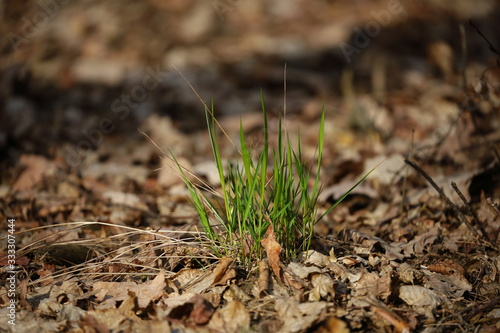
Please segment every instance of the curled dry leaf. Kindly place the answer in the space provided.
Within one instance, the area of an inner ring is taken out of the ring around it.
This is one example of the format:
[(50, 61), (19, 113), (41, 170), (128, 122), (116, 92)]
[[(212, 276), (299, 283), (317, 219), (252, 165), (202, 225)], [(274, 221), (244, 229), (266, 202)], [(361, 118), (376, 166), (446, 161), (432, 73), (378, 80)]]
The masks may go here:
[(259, 276), (257, 284), (258, 284), (258, 294), (259, 298), (265, 297), (269, 292), (269, 288), (270, 274), (269, 267), (266, 261), (262, 259), (259, 263)]
[(235, 270), (229, 267), (233, 263), (233, 259), (229, 258), (221, 258), (221, 259), (215, 269), (207, 277), (205, 274), (201, 275), (199, 280), (192, 285), (185, 290), (197, 294), (202, 293), (212, 286), (224, 284), (229, 280), (235, 278), (236, 274)]
[(374, 299), (374, 298), (386, 300), (391, 294), (391, 280), (389, 274), (383, 275), (381, 278), (376, 272), (364, 273), (361, 278), (357, 282), (353, 291), (356, 297)]
[(328, 302), (316, 302), (298, 303), (295, 299), (291, 298), (286, 299), (282, 298), (276, 299), (275, 308), (278, 313), (279, 318), (282, 320), (283, 324), (279, 332), (301, 332), (305, 331), (313, 325), (324, 319), (323, 316), (327, 309)]
[(83, 293), (82, 289), (76, 281), (65, 281), (59, 285), (45, 286), (39, 289), (38, 293), (47, 295), (41, 299), (37, 307), (37, 311), (43, 315), (48, 316), (52, 316), (56, 313), (59, 313), (62, 309), (65, 302), (60, 301), (64, 299), (68, 302), (75, 302), (77, 297), (82, 295)]
[(213, 273), (213, 284), (222, 284), (226, 282), (227, 280), (227, 275), (226, 277), (229, 268), (233, 261), (233, 259), (229, 258), (222, 258)]
[(309, 301), (318, 301), (322, 299), (327, 300), (333, 300), (335, 296), (335, 282), (331, 276), (327, 274), (316, 274), (311, 277), (311, 282), (313, 289), (309, 298)]
[(421, 286), (400, 286), (400, 292), (399, 297), (406, 303), (414, 308), (417, 312), (425, 315), (429, 318), (433, 318), (433, 312), (436, 308), (439, 305), (445, 301), (443, 297), (440, 296), (433, 291), (429, 289), (425, 288)]
[(165, 303), (166, 303), (169, 311), (167, 317), (170, 321), (174, 321), (184, 323), (188, 325), (203, 325), (208, 323), (214, 312), (214, 308), (209, 301), (199, 294), (189, 293), (174, 297), (172, 299), (168, 298)]
[(311, 275), (321, 273), (321, 269), (315, 266), (306, 266), (302, 264), (294, 262), (290, 262), (288, 266), (287, 265), (287, 269), (301, 279), (305, 279), (311, 276)]
[(55, 168), (54, 163), (42, 156), (36, 155), (31, 155), (22, 155), (19, 160), (19, 163), (23, 165), (25, 169), (17, 179), (12, 187), (13, 190), (16, 191), (30, 189), (35, 185), (42, 179), (45, 174), (52, 172)]
[(162, 270), (154, 279), (139, 285), (133, 282), (103, 282), (99, 281), (94, 283), (92, 287), (96, 294), (97, 301), (102, 301), (108, 297), (110, 297), (114, 302), (119, 301), (126, 301), (129, 297), (129, 291), (134, 292), (137, 296), (137, 302), (140, 309), (146, 308), (152, 300), (159, 298), (162, 294), (165, 286), (165, 275)]
[(357, 282), (361, 277), (362, 275), (363, 274), (359, 272), (355, 273), (350, 272), (346, 267), (338, 263), (331, 263), (328, 267), (328, 269), (334, 273), (341, 281), (345, 281), (348, 280), (352, 283), (353, 283)]
[(465, 269), (458, 263), (452, 259), (446, 258), (448, 259), (440, 260), (432, 264), (427, 267), (430, 271), (440, 273), (444, 275), (458, 274), (459, 275), (464, 276), (465, 274)]
[(464, 276), (456, 274), (446, 275), (441, 274), (437, 273), (432, 273), (428, 281), (424, 286), (428, 288), (441, 293), (451, 298), (457, 298), (462, 296), (467, 291), (472, 291), (472, 286), (467, 280)]
[(402, 263), (398, 269), (399, 277), (400, 280), (404, 283), (413, 284), (416, 277), (415, 275), (417, 274), (417, 270), (413, 269), (408, 263)]
[(317, 251), (313, 250), (309, 250), (299, 254), (298, 259), (302, 262), (307, 265), (314, 265), (318, 267), (323, 267), (327, 266), (330, 262), (330, 258), (327, 256)]
[(406, 322), (404, 321), (398, 316), (393, 312), (384, 307), (385, 308), (378, 307), (374, 307), (374, 311), (375, 315), (384, 319), (394, 326), (396, 332), (405, 333), (410, 333), (410, 325)]
[(248, 331), (250, 323), (250, 314), (245, 308), (244, 304), (237, 300), (234, 300), (226, 305), (225, 307), (220, 309), (216, 311), (209, 323), (208, 326), (211, 330), (218, 332), (225, 333)]
[(349, 333), (350, 331), (346, 323), (340, 319), (335, 317), (330, 317), (318, 327), (317, 332), (320, 333)]
[(261, 240), (261, 244), (265, 250), (268, 260), (268, 262), (272, 270), (278, 281), (283, 282), (282, 271), (280, 265), (280, 255), (282, 248), (276, 240), (276, 235), (274, 232), (272, 224), (271, 224), (266, 231), (265, 238)]

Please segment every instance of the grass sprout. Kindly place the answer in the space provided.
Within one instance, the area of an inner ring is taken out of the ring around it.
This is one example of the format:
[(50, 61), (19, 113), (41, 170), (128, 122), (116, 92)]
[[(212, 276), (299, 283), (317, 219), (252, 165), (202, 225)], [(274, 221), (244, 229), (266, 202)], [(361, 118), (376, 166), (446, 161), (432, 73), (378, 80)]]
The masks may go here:
[(173, 154), (171, 154), (189, 191), (192, 203), (196, 209), (206, 236), (213, 241), (213, 250), (218, 255), (237, 257), (246, 268), (250, 269), (255, 261), (263, 257), (263, 248), (260, 242), (271, 224), (286, 259), (293, 259), (301, 252), (309, 249), (312, 241), (314, 225), (339, 203), (376, 168), (370, 171), (341, 198), (326, 210), (321, 216), (317, 217), (318, 198), (322, 188), (320, 174), (323, 155), (325, 114), (323, 109), (321, 113), (316, 160), (316, 170), (313, 185), (309, 186), (312, 170), (303, 160), (299, 133), (296, 150), (292, 149), (292, 144), (283, 127), (281, 116), (279, 117), (277, 147), (271, 149), (269, 142), (269, 133), (266, 108), (264, 98), (261, 91), (264, 136), (262, 150), (255, 152), (247, 145), (244, 131), (240, 120), (239, 141), (241, 158), (236, 163), (223, 163), (218, 140), (218, 130), (220, 126), (215, 118), (213, 101), (210, 109), (205, 107), (207, 125), (212, 151), (217, 168), (222, 191), (214, 200), (213, 193), (205, 192), (190, 179), (187, 172), (178, 162)]

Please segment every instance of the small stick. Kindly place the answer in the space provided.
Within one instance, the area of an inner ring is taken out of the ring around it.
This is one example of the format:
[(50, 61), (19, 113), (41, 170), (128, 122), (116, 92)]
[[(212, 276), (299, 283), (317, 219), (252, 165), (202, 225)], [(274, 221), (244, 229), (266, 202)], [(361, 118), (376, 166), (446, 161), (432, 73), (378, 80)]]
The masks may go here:
[(451, 185), (462, 201), (463, 201), (466, 208), (469, 213), (472, 217), (474, 221), (474, 224), (478, 227), (485, 238), (490, 242), (491, 242), (491, 240), (485, 230), (476, 213), (472, 208), (471, 204), (470, 203), (465, 197), (454, 181), (453, 182), (452, 180)]
[(412, 167), (424, 177), (440, 195), (441, 199), (445, 201), (447, 205), (451, 208), (453, 212), (459, 220), (460, 222), (464, 223), (469, 229), (476, 237), (481, 238), (477, 231), (470, 223), (464, 215), (456, 205), (447, 197), (443, 191), (432, 179), (421, 167), (414, 162), (407, 159), (405, 159), (404, 162)]
[(500, 211), (498, 207), (491, 199), (492, 198), (487, 198), (486, 200), (488, 204), (494, 210), (499, 217), (500, 217)]
[[(463, 314), (465, 319), (469, 320), (475, 316), (480, 313), (485, 313), (489, 312), (496, 307), (496, 306), (500, 301), (500, 296), (498, 296), (488, 301), (490, 302), (477, 306), (479, 305), (472, 305), (463, 310), (462, 313)], [(470, 310), (470, 313), (466, 313), (469, 312)]]

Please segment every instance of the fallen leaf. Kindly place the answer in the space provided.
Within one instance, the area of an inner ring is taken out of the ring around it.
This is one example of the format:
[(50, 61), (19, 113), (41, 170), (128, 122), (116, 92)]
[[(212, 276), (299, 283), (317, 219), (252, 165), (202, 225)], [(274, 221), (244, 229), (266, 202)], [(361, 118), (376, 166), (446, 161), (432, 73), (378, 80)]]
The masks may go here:
[(260, 298), (264, 297), (269, 294), (269, 284), (270, 280), (269, 267), (266, 261), (262, 259), (259, 263), (259, 277), (257, 282), (258, 288), (258, 294)]
[(319, 322), (324, 319), (323, 316), (327, 311), (328, 302), (315, 302), (299, 303), (293, 298), (285, 299), (281, 298), (276, 299), (275, 308), (283, 324), (279, 332), (301, 332), (306, 331), (314, 324)]
[(374, 310), (375, 315), (382, 318), (394, 326), (396, 332), (405, 333), (410, 333), (410, 327), (408, 323), (403, 320), (392, 311), (391, 311), (386, 307), (380, 307), (376, 306), (375, 305)]
[[(170, 310), (169, 311), (167, 317), (170, 321), (175, 321), (189, 325), (204, 325), (209, 321), (215, 311), (212, 305), (202, 296), (198, 294), (189, 293), (184, 295), (178, 296), (174, 299), (169, 299), (165, 302)], [(175, 306), (171, 304), (176, 303)]]
[(55, 169), (54, 163), (42, 156), (34, 155), (25, 155), (20, 156), (19, 163), (26, 168), (16, 180), (12, 187), (12, 191), (19, 191), (23, 190), (32, 189), (34, 185), (40, 182), (42, 177)]
[(350, 331), (346, 323), (340, 319), (335, 317), (329, 317), (326, 321), (321, 324), (316, 330), (316, 332), (321, 333), (349, 333)]
[(276, 240), (276, 235), (274, 232), (272, 224), (271, 223), (265, 234), (265, 238), (261, 240), (261, 243), (266, 252), (269, 264), (274, 274), (278, 281), (283, 282), (282, 271), (280, 265), (280, 255), (282, 248)]
[(398, 289), (400, 290), (399, 296), (404, 302), (413, 307), (416, 312), (423, 314), (428, 318), (433, 318), (433, 312), (437, 306), (443, 303), (445, 299), (437, 294), (433, 291), (429, 289), (425, 288), (421, 286), (402, 286)]
[(330, 301), (334, 299), (335, 295), (335, 282), (332, 277), (328, 274), (316, 274), (311, 277), (311, 283), (313, 287), (312, 292), (309, 298), (309, 301), (313, 301), (328, 300)]
[(444, 275), (439, 273), (432, 273), (429, 278), (429, 279), (425, 285), (425, 287), (441, 293), (451, 298), (457, 298), (462, 296), (467, 291), (472, 291), (472, 286), (463, 275), (455, 274), (448, 275)]
[(374, 272), (370, 272), (368, 273), (364, 273), (361, 277), (356, 283), (353, 291), (356, 297), (361, 298), (376, 299), (374, 298), (386, 300), (390, 296), (391, 292), (391, 278), (387, 275), (380, 277), (378, 273)]
[(163, 271), (161, 271), (154, 279), (142, 284), (137, 284), (134, 282), (103, 282), (99, 281), (94, 283), (92, 287), (96, 294), (97, 301), (102, 301), (107, 297), (111, 297), (113, 302), (120, 301), (126, 301), (129, 297), (129, 291), (134, 292), (137, 296), (138, 308), (143, 309), (147, 307), (151, 301), (158, 299), (161, 296), (166, 285), (165, 280), (165, 275)]
[(465, 270), (460, 264), (455, 261), (451, 259), (447, 258), (447, 259), (440, 260), (435, 262), (427, 267), (428, 270), (446, 275), (457, 274), (464, 276), (465, 276)]
[(326, 267), (330, 262), (330, 258), (327, 256), (317, 251), (313, 250), (308, 250), (308, 251), (300, 253), (298, 257), (298, 259), (302, 262), (307, 265), (314, 265), (318, 267)]
[(244, 304), (237, 300), (233, 300), (224, 307), (216, 311), (213, 316), (208, 325), (208, 328), (214, 331), (227, 333), (247, 331), (249, 330), (250, 322), (250, 316), (249, 312), (245, 308)]
[(236, 276), (236, 272), (230, 266), (234, 260), (230, 258), (221, 258), (221, 259), (216, 267), (212, 272), (207, 275), (205, 274), (198, 276), (198, 280), (190, 281), (190, 286), (184, 289), (185, 291), (190, 292), (197, 294), (203, 293), (212, 286), (220, 284), (225, 284), (228, 280), (232, 279)]

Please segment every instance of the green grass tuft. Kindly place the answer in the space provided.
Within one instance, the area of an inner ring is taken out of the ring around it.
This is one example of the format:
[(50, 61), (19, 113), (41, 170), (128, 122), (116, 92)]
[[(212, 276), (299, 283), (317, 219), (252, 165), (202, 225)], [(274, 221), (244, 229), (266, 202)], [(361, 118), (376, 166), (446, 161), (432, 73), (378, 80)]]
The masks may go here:
[(214, 244), (213, 249), (217, 255), (236, 256), (246, 268), (250, 269), (255, 261), (263, 257), (262, 240), (267, 229), (272, 224), (276, 236), (286, 258), (294, 258), (301, 252), (310, 249), (315, 224), (349, 194), (373, 169), (322, 215), (318, 219), (317, 212), (318, 197), (321, 191), (320, 173), (323, 154), (324, 134), (324, 108), (321, 113), (316, 163), (317, 167), (313, 187), (309, 189), (309, 180), (311, 176), (311, 169), (302, 161), (300, 135), (297, 144), (297, 150), (293, 150), (289, 137), (284, 133), (281, 116), (278, 125), (278, 139), (277, 148), (270, 151), (267, 116), (263, 94), (261, 93), (262, 108), (264, 123), (264, 145), (257, 154), (247, 146), (241, 122), (239, 135), (241, 151), (241, 160), (224, 168), (217, 138), (217, 122), (214, 115), (212, 102), (211, 110), (206, 109), (206, 119), (212, 150), (217, 167), (222, 190), (221, 201), (213, 200), (212, 195), (203, 193), (187, 176), (184, 169), (177, 163), (184, 181), (188, 187), (193, 204), (197, 211), (203, 228), (207, 236)]

